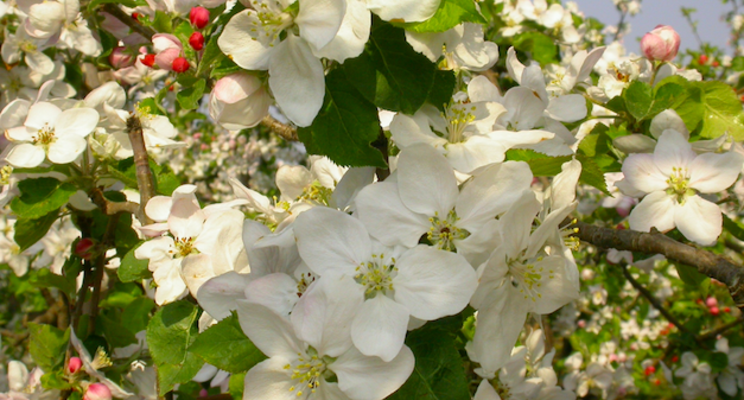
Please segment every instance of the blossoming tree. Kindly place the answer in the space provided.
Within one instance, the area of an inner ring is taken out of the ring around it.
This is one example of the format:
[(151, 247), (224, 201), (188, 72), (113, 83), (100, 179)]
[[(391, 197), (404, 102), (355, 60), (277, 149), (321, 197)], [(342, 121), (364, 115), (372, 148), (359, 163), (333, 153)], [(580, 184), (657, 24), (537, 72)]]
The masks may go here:
[[(742, 169), (744, 165), (744, 48), (737, 47), (744, 17), (735, 10), (726, 16), (733, 33), (734, 56), (707, 45), (680, 55), (680, 37), (671, 26), (660, 26), (624, 48), (625, 16), (640, 11), (638, 1), (616, 0), (621, 24), (607, 27), (560, 0), (89, 0), (0, 1), (3, 67), (0, 71), (1, 184), (0, 297), (2, 396), (14, 399), (326, 399), (330, 400), (433, 399), (455, 400), (617, 398), (741, 399), (744, 392), (744, 226)], [(693, 10), (683, 9), (694, 29)]]

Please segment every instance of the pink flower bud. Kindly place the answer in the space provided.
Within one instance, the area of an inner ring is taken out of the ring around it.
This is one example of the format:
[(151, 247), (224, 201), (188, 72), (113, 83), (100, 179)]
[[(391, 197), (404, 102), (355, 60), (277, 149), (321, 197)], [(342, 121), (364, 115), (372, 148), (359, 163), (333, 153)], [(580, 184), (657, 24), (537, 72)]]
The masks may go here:
[(714, 297), (708, 297), (705, 302), (706, 304), (709, 308), (714, 307), (718, 305), (717, 299)]
[(155, 34), (152, 40), (153, 48), (156, 53), (155, 62), (161, 69), (172, 70), (172, 65), (175, 59), (181, 56), (181, 54), (183, 47), (179, 39), (173, 35), (167, 34)]
[(71, 357), (68, 363), (67, 370), (69, 374), (74, 374), (78, 372), (82, 367), (83, 364), (81, 359), (78, 357)]
[(670, 61), (674, 59), (678, 52), (680, 44), (680, 37), (672, 27), (665, 25), (659, 25), (653, 30), (645, 34), (641, 40), (641, 50), (646, 57), (652, 61)]
[(256, 126), (268, 113), (269, 107), (272, 102), (270, 95), (259, 78), (246, 72), (238, 72), (224, 77), (217, 81), (210, 96), (209, 105), (209, 113), (217, 123), (229, 130), (238, 130)]
[(577, 324), (579, 328), (584, 329), (586, 326), (586, 321), (584, 320), (579, 320), (577, 323)]
[(112, 395), (110, 389), (102, 383), (91, 383), (88, 387), (83, 397), (83, 400), (112, 400)]
[(210, 18), (210, 14), (208, 10), (203, 7), (199, 6), (197, 7), (193, 7), (190, 11), (189, 19), (192, 25), (198, 29), (203, 29), (209, 22)]
[(135, 58), (131, 54), (127, 53), (125, 47), (115, 47), (109, 57), (109, 61), (112, 66), (117, 69), (125, 68), (130, 66), (134, 64)]

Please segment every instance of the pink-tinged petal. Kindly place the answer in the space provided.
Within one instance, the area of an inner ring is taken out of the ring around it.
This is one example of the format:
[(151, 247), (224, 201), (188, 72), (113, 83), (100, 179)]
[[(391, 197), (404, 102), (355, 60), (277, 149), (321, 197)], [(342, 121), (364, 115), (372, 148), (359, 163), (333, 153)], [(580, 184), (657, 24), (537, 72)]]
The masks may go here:
[(445, 218), (455, 205), (456, 199), (459, 194), (454, 172), (445, 158), (430, 146), (423, 144), (415, 144), (402, 150), (399, 157), (397, 171), (399, 185), (398, 189), (401, 200), (409, 209), (417, 213), (429, 216), (437, 215), (441, 218)]
[(167, 221), (172, 205), (172, 198), (168, 196), (155, 196), (147, 202), (145, 207), (145, 211), (148, 217), (157, 222), (163, 222)]
[(254, 280), (244, 287), (244, 296), (247, 301), (254, 303), (261, 304), (269, 308), (279, 315), (289, 317), (290, 313), (299, 299), (298, 284), (296, 280), (284, 273), (273, 273)]
[(412, 316), (425, 320), (433, 320), (449, 315), (454, 315), (466, 307), (477, 286), (477, 278), (474, 270), (470, 265), (461, 255), (421, 245), (409, 250), (400, 257), (395, 266), (399, 269), (397, 276), (393, 280), (396, 302), (406, 306)]
[(667, 180), (670, 175), (664, 175), (657, 166), (653, 155), (649, 154), (632, 154), (623, 161), (622, 171), (625, 177), (624, 182), (633, 189), (648, 193), (665, 190), (668, 186)]
[(46, 125), (53, 127), (57, 119), (62, 112), (60, 108), (51, 103), (45, 102), (41, 102), (34, 104), (30, 107), (29, 112), (24, 125), (28, 128), (35, 130), (38, 130), (42, 128)]
[(266, 355), (270, 357), (285, 357), (289, 359), (296, 358), (298, 354), (304, 349), (302, 344), (297, 338), (289, 321), (283, 317), (275, 313), (270, 309), (262, 305), (249, 302), (245, 300), (237, 300), (237, 310), (239, 322), (243, 331), (254, 344), (258, 348)]
[(269, 86), (282, 112), (293, 122), (302, 128), (311, 125), (322, 105), (325, 93), (325, 84), (323, 66), (319, 59), (314, 56), (308, 44), (301, 38), (290, 33), (287, 38), (276, 46), (274, 54), (269, 63)]
[(259, 363), (249, 370), (246, 375), (244, 381), (244, 399), (256, 399), (289, 400), (306, 399), (306, 397), (297, 397), (297, 390), (289, 390), (295, 387), (295, 381), (291, 380), (291, 370), (283, 368), (290, 363), (290, 359), (282, 357), (273, 357)]
[(304, 39), (315, 49), (321, 49), (330, 43), (336, 35), (342, 23), (347, 7), (346, 2), (342, 0), (299, 0), (300, 6), (300, 10), (294, 21), (299, 28), (300, 36)]
[(169, 230), (176, 238), (191, 238), (199, 235), (203, 227), (205, 217), (200, 207), (188, 198), (181, 198), (183, 199), (174, 200), (168, 220)]
[(315, 207), (300, 214), (296, 219), (294, 225), (294, 232), (297, 239), (299, 254), (311, 270), (321, 276), (328, 271), (334, 270), (344, 274), (353, 275), (355, 270), (361, 263), (369, 260), (371, 256), (371, 240), (361, 221), (340, 211), (322, 207)]
[(356, 214), (363, 223), (371, 235), (387, 246), (403, 245), (410, 248), (416, 246), (423, 234), (427, 232), (431, 224), (425, 215), (414, 213), (403, 204), (399, 196), (397, 184), (385, 181), (370, 185), (361, 190), (355, 201), (356, 207)]
[(93, 131), (97, 125), (99, 120), (99, 115), (97, 111), (91, 108), (72, 108), (61, 113), (57, 119), (55, 125), (55, 134), (59, 136), (68, 135), (77, 135), (81, 137), (85, 137)]
[(5, 159), (16, 168), (31, 168), (36, 167), (44, 161), (46, 156), (43, 148), (35, 146), (29, 143), (24, 143), (13, 146)]
[(403, 346), (400, 351), (390, 362), (386, 362), (376, 357), (366, 357), (353, 347), (328, 367), (338, 376), (338, 387), (352, 400), (376, 400), (385, 398), (400, 388), (412, 373), (415, 362), (412, 351), (407, 346)]
[(660, 136), (653, 155), (654, 162), (663, 175), (670, 176), (674, 173), (674, 168), (686, 168), (697, 156), (695, 152), (691, 149), (691, 145), (681, 133), (671, 129), (667, 129)]
[(173, 70), (173, 61), (177, 58), (181, 56), (181, 49), (175, 48), (169, 48), (158, 53), (155, 57), (155, 62), (158, 67), (164, 70), (171, 71)]
[(660, 231), (665, 232), (675, 227), (675, 207), (678, 207), (676, 200), (665, 192), (661, 191), (657, 191), (646, 196), (632, 211), (628, 219), (631, 229), (645, 232), (649, 232), (652, 227), (656, 227)]
[(87, 142), (85, 138), (75, 135), (68, 135), (63, 137), (59, 137), (56, 141), (50, 144), (48, 150), (48, 157), (51, 162), (58, 164), (66, 164), (75, 161), (87, 147)]
[(733, 185), (742, 169), (742, 156), (738, 153), (732, 151), (724, 154), (707, 153), (697, 156), (693, 162), (689, 165), (690, 177), (688, 186), (703, 193), (714, 193), (722, 191)]
[(231, 271), (213, 278), (207, 281), (198, 289), (196, 297), (201, 307), (214, 318), (218, 320), (228, 317), (231, 310), (237, 309), (237, 300), (245, 297), (244, 293), (248, 284), (248, 279), (247, 275), (239, 274), (233, 271)]
[(351, 332), (352, 320), (364, 301), (364, 288), (357, 284), (351, 276), (345, 275), (327, 274), (314, 283), (302, 296), (292, 311), (291, 320), (298, 338), (312, 346), (321, 354), (333, 357), (337, 357), (352, 347)]
[(388, 362), (395, 358), (403, 345), (407, 329), (410, 314), (408, 309), (385, 295), (378, 293), (375, 297), (367, 300), (359, 307), (351, 327), (351, 335), (354, 345), (363, 355), (380, 357), (383, 361)]
[(685, 202), (674, 209), (674, 221), (678, 229), (686, 238), (703, 246), (712, 246), (717, 240), (722, 230), (722, 216), (719, 206), (696, 195), (685, 198)]

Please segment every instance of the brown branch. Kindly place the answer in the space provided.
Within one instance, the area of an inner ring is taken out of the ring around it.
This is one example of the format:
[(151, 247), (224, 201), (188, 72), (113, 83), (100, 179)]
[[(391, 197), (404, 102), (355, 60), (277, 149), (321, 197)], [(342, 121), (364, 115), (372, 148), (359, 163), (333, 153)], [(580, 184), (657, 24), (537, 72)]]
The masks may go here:
[(89, 194), (92, 201), (104, 214), (111, 216), (123, 212), (129, 213), (135, 215), (139, 212), (139, 205), (133, 202), (113, 202), (105, 198), (101, 189), (99, 188), (94, 188)]
[(734, 327), (744, 325), (744, 316), (743, 316), (731, 322), (714, 329), (702, 334), (700, 337), (701, 340), (705, 340), (709, 339), (714, 338), (718, 335)]
[(268, 114), (260, 123), (287, 141), (299, 141), (297, 129), (289, 125), (284, 124), (275, 119)]
[(123, 23), (131, 28), (133, 32), (139, 33), (149, 41), (152, 41), (152, 37), (156, 32), (152, 29), (143, 25), (131, 16), (127, 14), (116, 5), (112, 3), (106, 3), (101, 6), (103, 12), (107, 13), (119, 20)]
[(692, 335), (696, 341), (701, 342), (698, 336), (691, 331), (672, 315), (650, 291), (637, 281), (631, 274), (626, 264), (621, 264), (622, 270), (624, 275), (634, 288), (640, 292), (643, 297), (647, 299), (649, 303), (663, 315), (667, 320), (673, 324), (682, 332)]
[(737, 307), (744, 312), (744, 269), (725, 258), (708, 251), (690, 246), (676, 241), (658, 232), (648, 233), (626, 229), (620, 230), (600, 227), (578, 221), (572, 225), (579, 229), (574, 235), (583, 241), (602, 248), (610, 248), (640, 252), (648, 254), (661, 254), (670, 260), (685, 264), (697, 269), (700, 273), (721, 282), (726, 285)]
[(144, 226), (153, 222), (145, 213), (145, 207), (147, 203), (155, 194), (153, 177), (149, 165), (149, 160), (144, 141), (143, 132), (141, 122), (137, 116), (132, 114), (127, 121), (127, 128), (134, 155), (134, 162), (136, 170), (136, 174), (140, 196), (140, 208), (137, 217)]

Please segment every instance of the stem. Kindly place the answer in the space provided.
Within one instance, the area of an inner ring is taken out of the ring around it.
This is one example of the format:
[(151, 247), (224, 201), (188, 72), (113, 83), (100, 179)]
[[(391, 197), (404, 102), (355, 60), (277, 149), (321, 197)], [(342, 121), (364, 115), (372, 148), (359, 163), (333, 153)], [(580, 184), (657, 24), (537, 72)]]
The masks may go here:
[(284, 124), (275, 119), (269, 115), (266, 115), (260, 123), (287, 141), (299, 141), (297, 129), (289, 125)]
[(114, 246), (114, 238), (120, 215), (118, 212), (108, 219), (107, 227), (101, 242), (101, 252), (96, 257), (94, 265), (93, 282), (93, 293), (91, 299), (91, 306), (89, 332), (94, 328), (99, 309), (98, 305), (100, 300), (102, 282), (105, 268), (106, 258), (106, 250)]
[(714, 338), (720, 334), (734, 327), (744, 325), (744, 315), (735, 320), (703, 334), (700, 337), (701, 340), (705, 340), (709, 339)]
[(149, 41), (152, 41), (152, 38), (156, 32), (148, 27), (144, 26), (127, 14), (116, 5), (112, 3), (106, 3), (101, 6), (102, 10), (116, 18), (126, 25), (130, 27), (134, 32), (138, 33), (144, 37)]
[(154, 182), (144, 141), (143, 132), (140, 119), (135, 115), (131, 115), (127, 122), (128, 135), (133, 149), (137, 180), (140, 193), (140, 207), (137, 216), (140, 221), (143, 225), (151, 224), (153, 221), (147, 217), (145, 210), (146, 204), (154, 195)]

